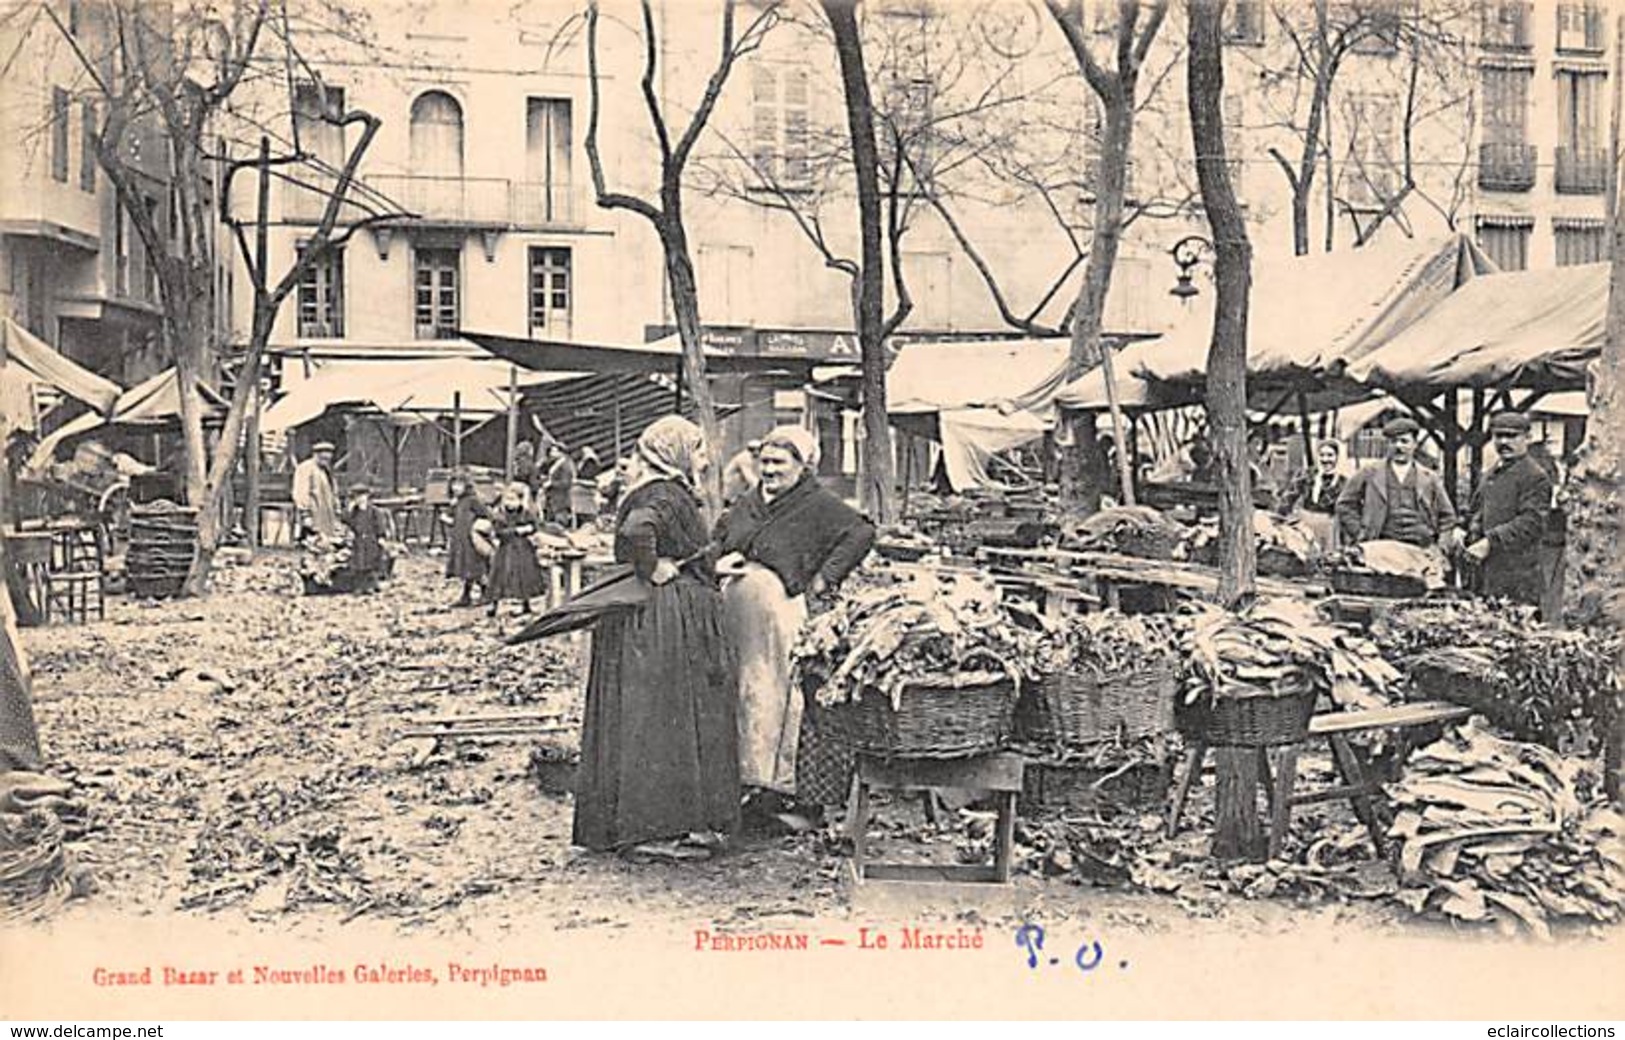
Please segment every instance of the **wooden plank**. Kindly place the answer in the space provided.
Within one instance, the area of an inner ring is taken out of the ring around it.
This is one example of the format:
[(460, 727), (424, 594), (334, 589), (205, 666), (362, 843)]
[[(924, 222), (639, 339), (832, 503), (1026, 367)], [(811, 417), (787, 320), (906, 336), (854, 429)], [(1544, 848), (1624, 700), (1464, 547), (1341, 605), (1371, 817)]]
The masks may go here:
[(961, 759), (884, 759), (861, 755), (858, 765), (860, 781), (872, 789), (910, 791), (933, 788), (993, 791), (1021, 791), (1025, 759), (1013, 754), (1000, 753)]
[(898, 881), (999, 882), (997, 866), (950, 864), (937, 865), (873, 863), (866, 866), (862, 875), (863, 880)]
[(1374, 729), (1406, 727), (1462, 721), (1471, 715), (1471, 709), (1439, 701), (1426, 701), (1363, 711), (1325, 713), (1314, 717), (1310, 724), (1310, 734), (1314, 736), (1351, 733)]

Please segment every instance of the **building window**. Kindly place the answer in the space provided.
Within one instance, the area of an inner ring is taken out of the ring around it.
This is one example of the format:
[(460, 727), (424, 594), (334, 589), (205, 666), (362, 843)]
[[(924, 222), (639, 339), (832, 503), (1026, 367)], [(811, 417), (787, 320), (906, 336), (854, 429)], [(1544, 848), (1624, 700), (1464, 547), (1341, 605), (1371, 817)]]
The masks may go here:
[(296, 86), (293, 110), (293, 125), (298, 146), (326, 169), (321, 172), (330, 175), (343, 167), (346, 156), (344, 145), (344, 128), (337, 122), (344, 113), (345, 97), (343, 88), (312, 83), (301, 83)]
[(82, 5), (79, 0), (68, 0), (67, 9), (67, 21), (69, 34), (75, 37), (79, 36), (82, 24)]
[(1361, 8), (1351, 8), (1349, 13), (1354, 29), (1354, 42), (1351, 49), (1357, 53), (1373, 55), (1392, 55), (1397, 53), (1402, 29), (1402, 15), (1397, 3), (1372, 3)]
[(805, 188), (809, 182), (808, 145), (810, 82), (806, 69), (792, 65), (780, 66), (758, 62), (752, 69), (752, 165), (763, 183), (790, 189)]
[(419, 176), (442, 178), (461, 178), (463, 174), (464, 129), (462, 108), (455, 98), (442, 91), (430, 91), (421, 95), (413, 102), (410, 118), (410, 137), (411, 169)]
[(53, 88), (51, 99), (51, 158), (52, 178), (59, 182), (66, 183), (69, 175), (70, 101), (68, 92), (61, 88)]
[[(344, 337), (344, 253), (342, 247), (327, 250), (303, 270), (298, 287), (298, 338), (340, 338)], [(308, 243), (302, 242), (297, 247), (302, 258), (308, 247)]]
[(1224, 25), (1225, 42), (1243, 44), (1262, 44), (1264, 37), (1264, 26), (1265, 12), (1262, 0), (1232, 0), (1227, 9)]
[(1478, 226), (1478, 242), (1501, 271), (1520, 271), (1528, 268), (1528, 242), (1533, 220), (1527, 218), (1491, 218), (1480, 218)]
[(96, 190), (97, 178), (97, 128), (98, 124), (97, 107), (95, 103), (89, 100), (81, 102), (81, 166), (79, 184), (81, 190), (92, 193)]
[(1485, 49), (1524, 51), (1532, 49), (1530, 26), (1532, 15), (1532, 5), (1526, 0), (1502, 0), (1502, 2), (1488, 2), (1481, 7), (1481, 44)]
[(416, 250), (414, 308), (415, 334), (418, 339), (456, 338), (460, 322), (459, 297), (460, 250), (425, 248)]
[(1555, 186), (1558, 192), (1573, 194), (1601, 194), (1607, 186), (1607, 154), (1599, 145), (1603, 90), (1607, 82), (1604, 74), (1559, 70), (1556, 79), (1558, 98), (1558, 143), (1555, 155)]
[(571, 294), (571, 251), (566, 248), (531, 247), (529, 251), (530, 270), (529, 293), (529, 324), (533, 333), (541, 333), (554, 338), (568, 338), (570, 334)]
[(1558, 25), (1557, 46), (1560, 51), (1584, 53), (1601, 53), (1605, 48), (1605, 31), (1602, 11), (1600, 5), (1592, 0), (1585, 2), (1560, 4), (1558, 8)]
[(1402, 172), (1396, 159), (1400, 151), (1398, 144), (1399, 102), (1393, 95), (1356, 95), (1350, 99), (1347, 107), (1349, 146), (1343, 170), (1343, 200), (1357, 209), (1381, 209), (1398, 192)]
[(570, 99), (531, 97), (526, 100), (526, 182), (521, 193), (521, 209), (515, 220), (522, 225), (536, 226), (570, 221), (572, 208), (572, 112)]
[(114, 279), (115, 295), (122, 297), (128, 295), (130, 278), (130, 261), (128, 219), (122, 196), (116, 196), (114, 206)]
[(1602, 262), (1608, 259), (1606, 227), (1601, 220), (1560, 219), (1554, 220), (1554, 231), (1556, 247), (1556, 263), (1559, 267)]
[(1490, 190), (1526, 191), (1533, 187), (1535, 176), (1535, 150), (1527, 141), (1527, 126), (1531, 72), (1526, 68), (1482, 67), (1483, 123), (1479, 178), (1480, 187)]

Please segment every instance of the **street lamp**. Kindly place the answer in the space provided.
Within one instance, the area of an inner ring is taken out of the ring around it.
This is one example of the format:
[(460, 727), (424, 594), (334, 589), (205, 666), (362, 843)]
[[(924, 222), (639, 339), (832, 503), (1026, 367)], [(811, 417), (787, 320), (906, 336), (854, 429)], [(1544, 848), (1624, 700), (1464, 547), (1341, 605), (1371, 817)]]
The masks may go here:
[(1199, 290), (1194, 283), (1191, 272), (1195, 265), (1201, 261), (1204, 251), (1211, 254), (1214, 248), (1211, 242), (1201, 235), (1191, 234), (1179, 240), (1171, 247), (1170, 252), (1179, 270), (1175, 286), (1170, 290), (1170, 294), (1184, 303), (1199, 294)]

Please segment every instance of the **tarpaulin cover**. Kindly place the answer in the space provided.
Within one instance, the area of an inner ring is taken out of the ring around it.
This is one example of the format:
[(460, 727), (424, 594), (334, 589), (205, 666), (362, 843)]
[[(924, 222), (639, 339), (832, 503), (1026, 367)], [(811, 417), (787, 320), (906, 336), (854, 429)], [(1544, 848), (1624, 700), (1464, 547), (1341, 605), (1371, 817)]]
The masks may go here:
[(913, 342), (902, 347), (887, 372), (887, 401), (890, 414), (915, 414), (979, 407), (1020, 407), (1038, 414), (1047, 412), (1061, 381), (1071, 345), (1067, 337), (976, 342)]
[[(1470, 238), (1457, 234), (1428, 240), (1394, 238), (1355, 249), (1254, 263), (1248, 315), (1248, 376), (1261, 382), (1330, 374), (1384, 345), (1474, 278), (1494, 271), (1494, 265)], [(1198, 296), (1190, 317), (1143, 354), (1142, 373), (1161, 382), (1205, 385), (1215, 293)]]
[(1003, 413), (995, 409), (973, 408), (939, 412), (938, 419), (943, 460), (950, 486), (957, 491), (973, 488), (1001, 487), (1002, 483), (989, 471), (989, 462), (997, 453), (1026, 444), (1043, 437), (1050, 423), (1028, 412)]
[(1600, 263), (1543, 270), (1500, 273), (1470, 283), (1392, 340), (1350, 367), (1351, 375), (1369, 383), (1399, 390), (1502, 385), (1539, 390), (1585, 388), (1587, 364), (1600, 355), (1604, 337), (1608, 291), (1608, 264)]
[(268, 432), (285, 431), (317, 418), (333, 406), (351, 405), (369, 407), (387, 413), (450, 413), (456, 408), (469, 415), (498, 413), (507, 410), (510, 378), (521, 388), (579, 377), (575, 373), (545, 374), (521, 370), (513, 377), (514, 365), (490, 359), (443, 358), (428, 360), (355, 361), (326, 364), (311, 377), (295, 385), (287, 395), (263, 412), (261, 428)]
[[(104, 415), (113, 409), (123, 390), (117, 384), (78, 365), (35, 336), (11, 318), (0, 319), (0, 333), (3, 337), (7, 360), (6, 383), (8, 388), (22, 386), (25, 390), (27, 382), (41, 382), (54, 387), (66, 395), (83, 402)], [(15, 414), (8, 408), (7, 415)]]
[[(674, 334), (650, 343), (631, 345), (601, 345), (523, 338), (463, 330), (460, 336), (488, 352), (531, 371), (608, 373), (612, 372), (675, 373), (681, 358), (681, 340)], [(707, 347), (704, 352), (710, 373), (750, 373), (785, 372), (806, 376), (813, 367), (828, 364), (827, 359), (793, 356), (738, 354)]]
[[(42, 440), (29, 461), (28, 468), (36, 471), (49, 465), (57, 446), (71, 439), (110, 425), (154, 425), (168, 422), (180, 415), (180, 394), (176, 370), (171, 368), (123, 392), (115, 403), (110, 415), (87, 413), (72, 420)], [(225, 400), (218, 394), (200, 381), (198, 389), (206, 416), (222, 414), (225, 410)]]

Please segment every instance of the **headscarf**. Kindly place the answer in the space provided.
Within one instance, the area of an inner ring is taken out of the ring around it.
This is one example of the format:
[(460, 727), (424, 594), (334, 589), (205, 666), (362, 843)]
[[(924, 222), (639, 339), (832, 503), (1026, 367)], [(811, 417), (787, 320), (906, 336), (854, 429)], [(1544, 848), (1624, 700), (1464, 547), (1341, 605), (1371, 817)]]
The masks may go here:
[(815, 470), (821, 457), (819, 441), (812, 432), (801, 426), (793, 425), (783, 425), (773, 429), (762, 440), (762, 447), (776, 447), (790, 451), (806, 466)]
[(695, 480), (695, 462), (704, 445), (704, 434), (697, 425), (679, 416), (670, 415), (661, 418), (644, 430), (637, 443), (638, 455), (647, 466), (656, 473), (692, 486)]
[[(1334, 438), (1328, 438), (1318, 442), (1315, 446), (1315, 454), (1310, 463), (1310, 484), (1312, 497), (1318, 499), (1323, 489), (1329, 481), (1348, 478), (1351, 471), (1342, 442)], [(1326, 447), (1330, 447), (1335, 451), (1337, 460), (1331, 473), (1325, 473), (1320, 467), (1320, 454)]]

